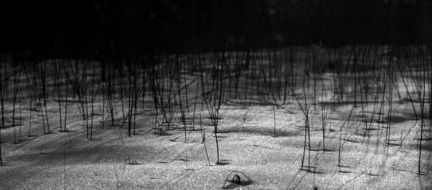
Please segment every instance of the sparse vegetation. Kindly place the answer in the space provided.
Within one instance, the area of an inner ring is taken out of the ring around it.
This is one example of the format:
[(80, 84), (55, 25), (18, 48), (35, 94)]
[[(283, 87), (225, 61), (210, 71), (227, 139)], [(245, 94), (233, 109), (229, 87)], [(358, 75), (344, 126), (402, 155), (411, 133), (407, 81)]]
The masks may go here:
[[(7, 61), (3, 60), (0, 84), (2, 143), (9, 143), (8, 128), (13, 128), (12, 143), (22, 144), (21, 129), (28, 130), (26, 139), (30, 140), (31, 136), (53, 134), (64, 131), (62, 138), (82, 131), (74, 121), (81, 120), (89, 144), (110, 139), (102, 135), (114, 126), (116, 134), (120, 131), (122, 155), (132, 168), (146, 164), (145, 156), (128, 149), (127, 143), (136, 139), (166, 141), (165, 136), (174, 144), (181, 135), (185, 143), (181, 152), (187, 156), (182, 162), (195, 162), (201, 159), (209, 165), (214, 157), (218, 165), (237, 164), (229, 158), (244, 156), (232, 151), (235, 146), (231, 140), (243, 147), (242, 140), (254, 143), (253, 150), (263, 148), (276, 151), (263, 141), (250, 139), (263, 138), (262, 134), (272, 136), (273, 147), (284, 141), (291, 141), (272, 154), (285, 154), (290, 151), (288, 157), (300, 165), (300, 172), (313, 173), (315, 177), (327, 178), (331, 168), (336, 168), (340, 176), (364, 172), (370, 175), (383, 175), (391, 169), (384, 165), (384, 170), (374, 168), (373, 158), (386, 157), (390, 154), (401, 154), (401, 150), (417, 154), (417, 172), (411, 172), (428, 176), (427, 157), (430, 153), (430, 112), (430, 60), (429, 49), (418, 57), (418, 53), (423, 47), (393, 47), (368, 45), (335, 49), (318, 46), (239, 51), (190, 54), (156, 54), (134, 59), (150, 63), (144, 66), (131, 62), (126, 64), (114, 62), (101, 63), (88, 60), (41, 60), (30, 64), (30, 69), (19, 69), (30, 63), (17, 62), (13, 69)], [(1, 147), (0, 164), (9, 157), (11, 149)], [(243, 180), (233, 176), (230, 182), (239, 186)], [(214, 133), (214, 148), (210, 140), (209, 131)], [(368, 151), (372, 144), (375, 148), (372, 156)], [(234, 140), (229, 137), (235, 132), (240, 132)], [(409, 146), (415, 142), (419, 144), (415, 150)], [(48, 144), (40, 144), (41, 149), (48, 149)], [(301, 124), (301, 128), (294, 127), (292, 123)], [(156, 131), (149, 137), (147, 131)], [(301, 143), (301, 149), (292, 143)], [(68, 66), (61, 66), (67, 62), (73, 62)], [(369, 159), (360, 159), (362, 154)], [(200, 146), (204, 151), (196, 151)], [(180, 135), (178, 126), (182, 126)], [(374, 169), (361, 168), (370, 166)], [(36, 110), (38, 117), (33, 115)], [(111, 127), (104, 127), (109, 123)]]

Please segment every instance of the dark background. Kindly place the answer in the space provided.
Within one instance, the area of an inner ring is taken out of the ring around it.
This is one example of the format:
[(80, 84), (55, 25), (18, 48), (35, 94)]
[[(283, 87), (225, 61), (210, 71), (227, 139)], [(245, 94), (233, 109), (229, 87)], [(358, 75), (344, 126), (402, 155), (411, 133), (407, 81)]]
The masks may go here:
[(238, 50), (299, 45), (321, 44), (327, 46), (340, 46), (350, 44), (429, 44), (432, 40), (432, 2), (425, 0), (277, 0), (229, 0), (219, 1), (189, 0), (144, 0), (140, 1), (114, 0), (61, 1), (57, 0), (35, 1), (18, 1), (0, 4), (1, 19), (0, 52), (9, 54), (57, 57), (122, 59), (127, 57), (151, 53), (188, 52), (230, 50)]

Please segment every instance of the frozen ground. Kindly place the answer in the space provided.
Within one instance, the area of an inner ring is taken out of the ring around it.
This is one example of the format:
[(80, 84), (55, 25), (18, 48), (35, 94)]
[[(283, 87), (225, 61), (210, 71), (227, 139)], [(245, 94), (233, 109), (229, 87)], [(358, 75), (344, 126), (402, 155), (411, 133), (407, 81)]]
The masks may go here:
[[(432, 189), (432, 132), (430, 106), (430, 69), (424, 72), (417, 66), (402, 68), (397, 71), (382, 61), (382, 57), (364, 56), (365, 70), (353, 72), (349, 56), (342, 52), (335, 61), (344, 63), (335, 66), (331, 58), (318, 61), (313, 66), (324, 63), (322, 70), (314, 69), (314, 74), (304, 61), (307, 54), (298, 53), (290, 62), (292, 69), (285, 60), (270, 62), (262, 52), (252, 54), (250, 65), (230, 73), (215, 60), (225, 60), (206, 55), (199, 59), (204, 67), (199, 70), (197, 65), (192, 65), (194, 58), (182, 60), (185, 67), (180, 72), (175, 64), (160, 64), (155, 70), (160, 69), (160, 76), (147, 76), (149, 71), (141, 71), (139, 82), (147, 93), (139, 97), (135, 123), (138, 133), (129, 137), (127, 126), (122, 120), (127, 117), (128, 99), (124, 97), (131, 94), (128, 75), (120, 68), (111, 68), (113, 80), (111, 92), (115, 92), (111, 103), (115, 120), (113, 127), (109, 118), (107, 84), (97, 77), (102, 73), (97, 63), (93, 63), (93, 70), (73, 62), (62, 71), (76, 77), (58, 79), (50, 66), (47, 88), (49, 92), (46, 110), (42, 110), (41, 90), (32, 86), (42, 85), (33, 79), (32, 71), (28, 71), (20, 79), (28, 81), (20, 84), (23, 89), (16, 105), (16, 115), (12, 116), (13, 104), (11, 92), (4, 105), (6, 128), (1, 130), (3, 164), (0, 168), (0, 189), (245, 189), (361, 189)], [(219, 114), (218, 138), (219, 142), (220, 161), (217, 165), (215, 136), (208, 109), (203, 102), (206, 93), (215, 93), (219, 86), (226, 92)], [(155, 130), (163, 120), (160, 109), (156, 120), (154, 116), (154, 94), (151, 82), (159, 83), (161, 100), (175, 100), (168, 105), (173, 109), (175, 125), (169, 130)], [(72, 90), (80, 81), (89, 88), (84, 92), (88, 101), (93, 94), (95, 111), (87, 117), (94, 122), (93, 140), (88, 140), (82, 114), (82, 106), (90, 107), (91, 103), (79, 100)], [(59, 132), (59, 100), (62, 104), (63, 121), (67, 109), (67, 131)], [(52, 134), (44, 134), (42, 115), (47, 113)], [(236, 68), (237, 64), (250, 59), (243, 54), (238, 60), (233, 58), (226, 63)], [(186, 110), (185, 118), (196, 118), (189, 121), (186, 127), (180, 121), (180, 110)], [(423, 124), (422, 154), (419, 162), (420, 125)], [(305, 124), (306, 117), (301, 108), (309, 107), (309, 125)], [(406, 65), (411, 60), (393, 60), (392, 64)], [(188, 105), (189, 110), (179, 105), (178, 100)], [(144, 76), (154, 77), (144, 83)], [(307, 125), (310, 130), (310, 142), (307, 133)], [(218, 77), (222, 82), (215, 86)], [(422, 172), (417, 174), (419, 164)], [(63, 92), (63, 96), (58, 96), (57, 92)], [(285, 93), (287, 102), (282, 101)], [(13, 86), (9, 85), (10, 93)]]
[[(430, 141), (426, 141), (422, 167), (427, 174), (421, 175), (416, 174), (418, 154), (417, 145), (419, 122), (405, 117), (403, 107), (409, 107), (408, 103), (398, 105), (400, 119), (392, 124), (391, 138), (395, 145), (383, 146), (384, 129), (378, 126), (376, 130), (369, 130), (370, 136), (363, 137), (362, 123), (354, 120), (345, 121), (346, 114), (353, 107), (349, 105), (339, 106), (330, 117), (326, 132), (326, 151), (322, 151), (321, 114), (317, 111), (311, 111), (311, 151), (306, 150), (306, 156), (310, 155), (310, 161), (306, 160), (305, 165), (310, 165), (311, 172), (300, 170), (304, 139), (304, 118), (294, 101), (284, 105), (285, 109), (276, 109), (276, 130), (274, 129), (273, 110), (272, 106), (260, 105), (245, 107), (238, 105), (234, 100), (222, 106), (219, 133), (221, 160), (224, 164), (216, 165), (216, 151), (213, 130), (209, 123), (207, 110), (198, 111), (197, 115), (202, 114), (202, 123), (206, 136), (205, 144), (202, 140), (202, 130), (187, 131), (186, 139), (180, 124), (178, 129), (170, 130), (167, 135), (153, 134), (153, 122), (150, 116), (137, 120), (138, 134), (132, 137), (126, 137), (126, 129), (115, 127), (96, 128), (93, 142), (87, 139), (79, 114), (70, 114), (68, 127), (70, 131), (61, 133), (56, 130), (51, 134), (42, 136), (35, 131), (31, 137), (22, 135), (23, 142), (16, 144), (11, 143), (14, 129), (10, 128), (2, 131), (4, 141), (3, 148), (6, 165), (0, 168), (0, 189), (215, 189), (228, 188), (251, 189), (312, 189), (313, 185), (321, 189), (432, 189), (430, 157), (432, 149)], [(239, 171), (243, 181), (240, 185), (230, 182)], [(341, 166), (338, 167), (338, 151), (341, 144)], [(56, 122), (54, 115), (51, 120), (53, 127)], [(26, 126), (22, 126), (22, 134), (26, 133)], [(207, 148), (210, 164), (207, 159), (205, 149)], [(33, 128), (39, 128), (35, 120)], [(200, 129), (198, 118), (195, 124)], [(54, 108), (50, 114), (55, 114)]]

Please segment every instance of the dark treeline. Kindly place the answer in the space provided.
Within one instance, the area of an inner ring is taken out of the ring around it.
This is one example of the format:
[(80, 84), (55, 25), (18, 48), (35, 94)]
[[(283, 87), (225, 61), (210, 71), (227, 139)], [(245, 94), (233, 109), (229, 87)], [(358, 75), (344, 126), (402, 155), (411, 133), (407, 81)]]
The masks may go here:
[(184, 52), (236, 50), (296, 45), (305, 45), (321, 43), (325, 45), (338, 46), (350, 44), (423, 44), (430, 41), (431, 23), (432, 4), (428, 1), (418, 0), (360, 0), (356, 1), (336, 0), (329, 1), (307, 0), (248, 0), (226, 1), (175, 0), (129, 1), (95, 0), (62, 2), (64, 1), (47, 0), (41, 1), (2, 3), (1, 8), (2, 28), (0, 52), (16, 54), (22, 57), (33, 55), (49, 57), (89, 58), (103, 60), (127, 59), (138, 55), (165, 52)]

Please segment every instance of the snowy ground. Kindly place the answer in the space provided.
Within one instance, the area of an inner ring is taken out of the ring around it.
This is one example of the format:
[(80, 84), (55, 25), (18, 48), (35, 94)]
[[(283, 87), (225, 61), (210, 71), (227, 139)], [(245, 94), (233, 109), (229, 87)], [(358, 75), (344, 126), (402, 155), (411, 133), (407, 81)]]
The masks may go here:
[[(384, 129), (370, 130), (371, 136), (362, 137), (362, 123), (353, 121), (347, 123), (343, 119), (352, 106), (340, 106), (332, 115), (326, 133), (326, 151), (322, 151), (321, 112), (311, 110), (311, 151), (306, 151), (306, 158), (310, 153), (310, 161), (305, 159), (312, 168), (312, 173), (300, 169), (304, 139), (304, 117), (293, 102), (284, 106), (285, 110), (276, 110), (276, 137), (272, 136), (274, 132), (273, 106), (257, 105), (243, 108), (233, 101), (222, 106), (219, 133), (221, 161), (226, 164), (216, 165), (216, 151), (213, 130), (207, 118), (202, 120), (203, 128), (206, 133), (206, 141), (202, 144), (202, 131), (188, 131), (186, 142), (184, 131), (180, 128), (168, 131), (169, 135), (153, 135), (151, 115), (138, 120), (138, 135), (127, 138), (125, 128), (111, 127), (99, 128), (95, 130), (93, 142), (87, 139), (79, 115), (68, 117), (70, 132), (60, 133), (56, 130), (48, 135), (22, 136), (23, 142), (16, 144), (11, 143), (14, 129), (3, 130), (3, 149), (7, 165), (0, 168), (0, 189), (212, 189), (231, 188), (254, 189), (312, 189), (313, 185), (321, 189), (431, 189), (431, 166), (429, 162), (432, 149), (430, 141), (426, 141), (422, 167), (427, 174), (418, 176), (416, 172), (418, 155), (417, 142), (419, 122), (408, 118), (393, 123), (391, 137), (397, 145), (385, 146), (381, 144)], [(230, 182), (236, 171), (245, 175), (250, 180), (238, 185)], [(339, 143), (342, 142), (341, 167), (337, 167)], [(403, 111), (409, 104), (400, 104), (400, 117), (404, 118)], [(204, 110), (196, 112), (204, 118), (208, 113)], [(205, 147), (208, 151), (210, 166), (206, 156)], [(53, 127), (56, 122), (54, 115), (51, 120)], [(195, 128), (201, 128), (197, 119)], [(26, 126), (22, 126), (22, 133), (25, 134)]]
[[(185, 114), (189, 117), (195, 116), (193, 131), (189, 124), (186, 133), (177, 112), (174, 119), (177, 126), (163, 134), (154, 133), (153, 99), (148, 91), (144, 102), (141, 98), (136, 122), (137, 134), (131, 137), (127, 137), (127, 125), (121, 122), (120, 102), (115, 104), (116, 126), (109, 126), (109, 118), (102, 119), (101, 113), (102, 97), (96, 97), (96, 113), (92, 117), (94, 124), (93, 141), (87, 138), (78, 98), (68, 97), (67, 132), (60, 132), (57, 98), (48, 99), (47, 112), (52, 133), (43, 136), (41, 112), (30, 108), (28, 99), (18, 102), (20, 125), (1, 130), (4, 166), (0, 166), (0, 189), (283, 189), (378, 189), (432, 189), (432, 135), (427, 98), (424, 116), (422, 157), (420, 161), (421, 175), (417, 174), (419, 162), (419, 146), (421, 119), (415, 116), (414, 112), (418, 114), (421, 106), (418, 94), (428, 94), (427, 88), (421, 89), (414, 78), (420, 74), (414, 72), (404, 77), (396, 72), (391, 92), (384, 95), (379, 90), (390, 91), (382, 87), (386, 84), (380, 77), (385, 69), (362, 73), (370, 91), (355, 95), (357, 101), (363, 100), (363, 104), (353, 101), (353, 73), (346, 73), (336, 77), (335, 73), (321, 72), (317, 84), (318, 94), (316, 99), (311, 99), (314, 85), (310, 85), (308, 90), (301, 86), (302, 71), (294, 80), (298, 88), (289, 91), (286, 103), (278, 102), (274, 109), (270, 95), (253, 85), (262, 84), (259, 72), (256, 76), (243, 74), (240, 80), (240, 98), (236, 99), (234, 93), (221, 105), (218, 131), (220, 164), (216, 164), (217, 160), (214, 129), (209, 118), (209, 113), (200, 96), (194, 97), (200, 90), (196, 73), (185, 74), (184, 89), (188, 89), (189, 109)], [(303, 95), (306, 91), (309, 109), (310, 143), (305, 143), (305, 116), (299, 105), (305, 106)], [(12, 123), (12, 101), (7, 100), (5, 106), (7, 127)], [(339, 85), (346, 95), (343, 100), (338, 99), (335, 90)], [(195, 114), (192, 107), (194, 99), (198, 102)], [(157, 122), (161, 122), (163, 117), (159, 114)], [(250, 91), (241, 91), (248, 86)], [(342, 79), (335, 84), (337, 77)], [(256, 88), (258, 92), (250, 94)], [(15, 136), (19, 142), (14, 143)]]

